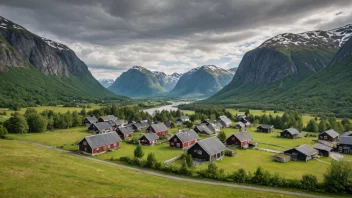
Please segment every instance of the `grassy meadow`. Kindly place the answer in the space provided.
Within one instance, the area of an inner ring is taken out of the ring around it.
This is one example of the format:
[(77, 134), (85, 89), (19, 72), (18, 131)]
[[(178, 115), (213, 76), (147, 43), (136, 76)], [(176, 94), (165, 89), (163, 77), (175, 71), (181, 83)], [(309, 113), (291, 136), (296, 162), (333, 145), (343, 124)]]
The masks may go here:
[(296, 197), (294, 196), (273, 193), (240, 189), (228, 187), (216, 186), (180, 181), (175, 181), (125, 169), (106, 164), (103, 164), (56, 151), (28, 144), (5, 140), (0, 140), (0, 154), (2, 167), (0, 170), (0, 197), (91, 197), (100, 196), (139, 197), (213, 197), (247, 197), (260, 197), (264, 198), (279, 197)]

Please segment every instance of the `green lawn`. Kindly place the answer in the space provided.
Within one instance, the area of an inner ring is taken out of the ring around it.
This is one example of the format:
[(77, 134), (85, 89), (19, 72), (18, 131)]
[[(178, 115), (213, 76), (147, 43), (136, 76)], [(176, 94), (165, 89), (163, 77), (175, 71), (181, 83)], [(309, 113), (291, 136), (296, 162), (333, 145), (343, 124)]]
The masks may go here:
[(28, 144), (4, 140), (0, 140), (0, 154), (1, 158), (0, 181), (0, 197), (93, 197), (100, 196), (133, 197), (207, 197), (260, 197), (264, 198), (277, 197), (296, 197), (294, 196), (226, 187), (205, 185), (167, 179), (148, 175), (142, 173), (129, 170), (80, 158), (70, 155)]

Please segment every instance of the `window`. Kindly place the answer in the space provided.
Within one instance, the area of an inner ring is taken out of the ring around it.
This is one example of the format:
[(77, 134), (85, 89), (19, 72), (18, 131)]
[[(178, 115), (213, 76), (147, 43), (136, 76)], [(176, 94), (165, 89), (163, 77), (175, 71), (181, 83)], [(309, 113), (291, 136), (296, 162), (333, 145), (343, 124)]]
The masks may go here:
[(177, 142), (177, 138), (174, 138), (174, 142)]
[(174, 142), (171, 142), (171, 146), (174, 146)]
[(85, 141), (83, 141), (83, 145), (85, 145), (86, 147), (87, 143), (86, 141)]
[(202, 150), (198, 150), (197, 153), (200, 155), (202, 155)]
[(235, 140), (236, 138), (234, 136), (230, 139)]
[(176, 143), (177, 147), (180, 147), (180, 143)]
[(324, 136), (325, 141), (327, 138), (327, 136)]

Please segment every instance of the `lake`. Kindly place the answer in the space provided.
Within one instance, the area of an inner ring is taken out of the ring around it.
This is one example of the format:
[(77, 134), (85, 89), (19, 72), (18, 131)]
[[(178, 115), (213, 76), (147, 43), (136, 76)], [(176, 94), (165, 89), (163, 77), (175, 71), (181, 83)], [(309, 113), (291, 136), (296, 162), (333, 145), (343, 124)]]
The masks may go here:
[(175, 107), (182, 104), (187, 104), (191, 103), (191, 101), (187, 101), (177, 102), (169, 101), (173, 104), (169, 105), (167, 105), (159, 107), (147, 109), (144, 109), (143, 111), (148, 113), (152, 116), (155, 111), (156, 110), (160, 111), (165, 110), (169, 110), (167, 111), (174, 110), (178, 110), (178, 107)]

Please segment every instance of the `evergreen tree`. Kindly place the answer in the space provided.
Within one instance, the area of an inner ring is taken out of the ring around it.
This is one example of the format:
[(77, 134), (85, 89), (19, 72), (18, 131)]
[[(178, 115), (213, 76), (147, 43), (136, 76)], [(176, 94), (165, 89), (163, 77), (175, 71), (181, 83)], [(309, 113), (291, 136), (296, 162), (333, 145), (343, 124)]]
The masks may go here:
[(188, 167), (190, 168), (194, 168), (193, 160), (191, 155), (189, 153), (186, 157), (186, 162)]
[(314, 120), (316, 119), (311, 119), (308, 123), (306, 127), (306, 130), (310, 132), (317, 132), (319, 131), (319, 127), (316, 121)]
[(144, 155), (144, 153), (141, 145), (139, 143), (134, 151), (134, 156), (137, 158), (142, 158)]
[(217, 134), (218, 139), (222, 142), (225, 142), (226, 140), (226, 133), (224, 131), (220, 131), (218, 135)]
[(8, 133), (7, 129), (2, 125), (0, 125), (0, 138), (2, 139), (6, 138), (6, 137)]
[(147, 157), (147, 163), (146, 163), (148, 167), (152, 167), (150, 168), (154, 167), (154, 166), (157, 161), (155, 157), (154, 153), (149, 153)]

